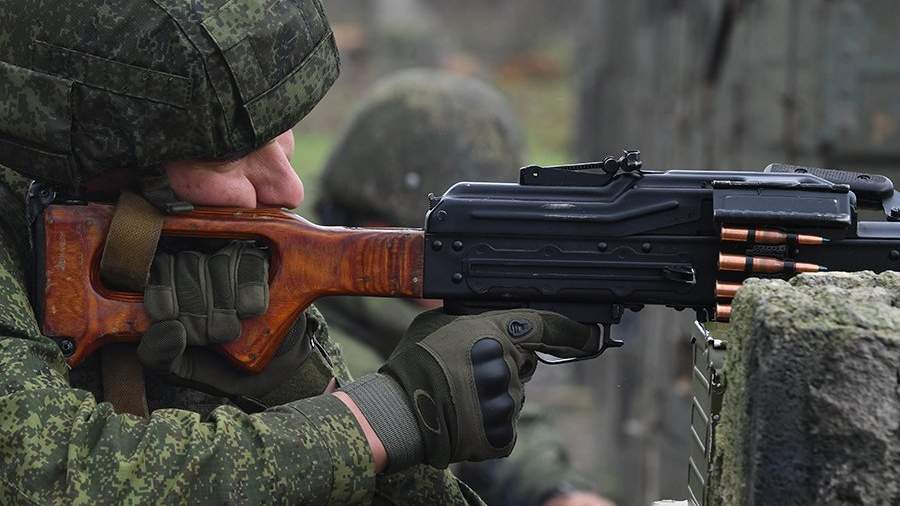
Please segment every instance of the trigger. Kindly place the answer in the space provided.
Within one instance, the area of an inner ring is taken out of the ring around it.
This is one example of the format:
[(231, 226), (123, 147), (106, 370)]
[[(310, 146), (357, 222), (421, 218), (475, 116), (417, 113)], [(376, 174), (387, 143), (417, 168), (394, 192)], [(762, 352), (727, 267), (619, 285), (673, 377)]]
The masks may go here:
[(601, 344), (598, 352), (595, 356), (601, 355), (606, 349), (622, 347), (624, 345), (624, 341), (612, 338), (611, 331), (611, 324), (596, 324), (601, 328), (602, 336)]
[(622, 347), (625, 341), (613, 339), (611, 335), (611, 328), (612, 324), (606, 323), (596, 323), (601, 333), (600, 345), (597, 352), (588, 356), (568, 358), (558, 358), (552, 355), (540, 352), (536, 352), (537, 357), (540, 362), (549, 365), (557, 365), (576, 362), (596, 358), (603, 354), (606, 349)]

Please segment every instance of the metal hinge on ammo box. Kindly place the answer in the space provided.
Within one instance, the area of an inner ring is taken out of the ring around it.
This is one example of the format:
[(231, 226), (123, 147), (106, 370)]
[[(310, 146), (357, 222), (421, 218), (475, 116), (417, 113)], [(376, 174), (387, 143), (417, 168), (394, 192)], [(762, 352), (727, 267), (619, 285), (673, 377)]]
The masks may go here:
[(693, 357), (692, 380), (691, 435), (692, 442), (689, 459), (688, 480), (689, 501), (692, 505), (705, 506), (709, 504), (709, 478), (714, 466), (713, 458), (716, 428), (720, 420), (720, 415), (726, 384), (724, 373), (724, 363), (727, 346), (727, 342), (711, 336), (709, 331), (699, 322), (695, 322), (695, 328), (691, 339)]

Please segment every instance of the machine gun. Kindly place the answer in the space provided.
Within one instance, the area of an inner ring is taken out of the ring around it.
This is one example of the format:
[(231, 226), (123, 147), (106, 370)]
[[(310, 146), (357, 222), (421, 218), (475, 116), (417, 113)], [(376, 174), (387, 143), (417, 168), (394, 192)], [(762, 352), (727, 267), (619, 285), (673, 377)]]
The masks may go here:
[[(884, 271), (900, 266), (900, 198), (884, 176), (774, 164), (762, 172), (644, 171), (638, 151), (593, 163), (547, 167), (522, 167), (518, 183), (459, 182), (439, 197), (431, 195), (424, 230), (320, 227), (284, 210), (208, 208), (165, 217), (163, 235), (256, 240), (270, 249), (271, 303), (265, 316), (244, 321), (240, 339), (222, 346), (220, 352), (243, 370), (258, 371), (265, 367), (298, 314), (319, 296), (357, 295), (443, 299), (446, 311), (456, 314), (525, 307), (550, 310), (603, 328), (603, 342), (597, 353), (622, 345), (612, 330), (626, 309), (637, 311), (649, 303), (696, 311), (698, 321), (728, 321), (730, 302), (743, 279), (750, 276), (785, 277), (808, 271)], [(43, 333), (56, 339), (73, 367), (105, 343), (137, 340), (149, 324), (138, 293), (117, 292), (103, 285), (97, 272), (113, 206), (67, 199), (47, 189), (33, 189), (31, 197), (36, 269), (36, 304)], [(883, 209), (887, 221), (859, 222), (858, 209)]]

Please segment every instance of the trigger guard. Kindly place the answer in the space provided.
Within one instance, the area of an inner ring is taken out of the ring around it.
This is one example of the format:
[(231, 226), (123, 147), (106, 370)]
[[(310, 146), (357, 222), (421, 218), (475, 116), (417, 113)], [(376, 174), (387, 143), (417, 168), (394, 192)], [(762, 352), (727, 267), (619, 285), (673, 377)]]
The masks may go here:
[(624, 341), (613, 339), (611, 335), (611, 324), (606, 324), (598, 323), (596, 324), (601, 330), (601, 341), (599, 349), (596, 353), (586, 356), (580, 357), (562, 358), (556, 357), (550, 354), (539, 352), (535, 352), (539, 362), (549, 365), (558, 365), (588, 360), (599, 357), (609, 348), (617, 348), (624, 345)]

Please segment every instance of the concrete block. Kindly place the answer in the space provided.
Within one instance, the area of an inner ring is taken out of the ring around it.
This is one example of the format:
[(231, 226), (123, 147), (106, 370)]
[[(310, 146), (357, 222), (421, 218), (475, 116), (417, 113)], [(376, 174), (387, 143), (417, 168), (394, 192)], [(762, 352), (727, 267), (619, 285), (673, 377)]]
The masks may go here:
[(777, 280), (749, 280), (736, 296), (728, 334), (729, 348), (725, 370), (727, 386), (716, 442), (716, 471), (712, 477), (712, 503), (731, 505), (760, 504), (800, 505), (813, 504), (900, 504), (900, 286), (900, 274), (863, 272), (801, 275), (788, 282)]

